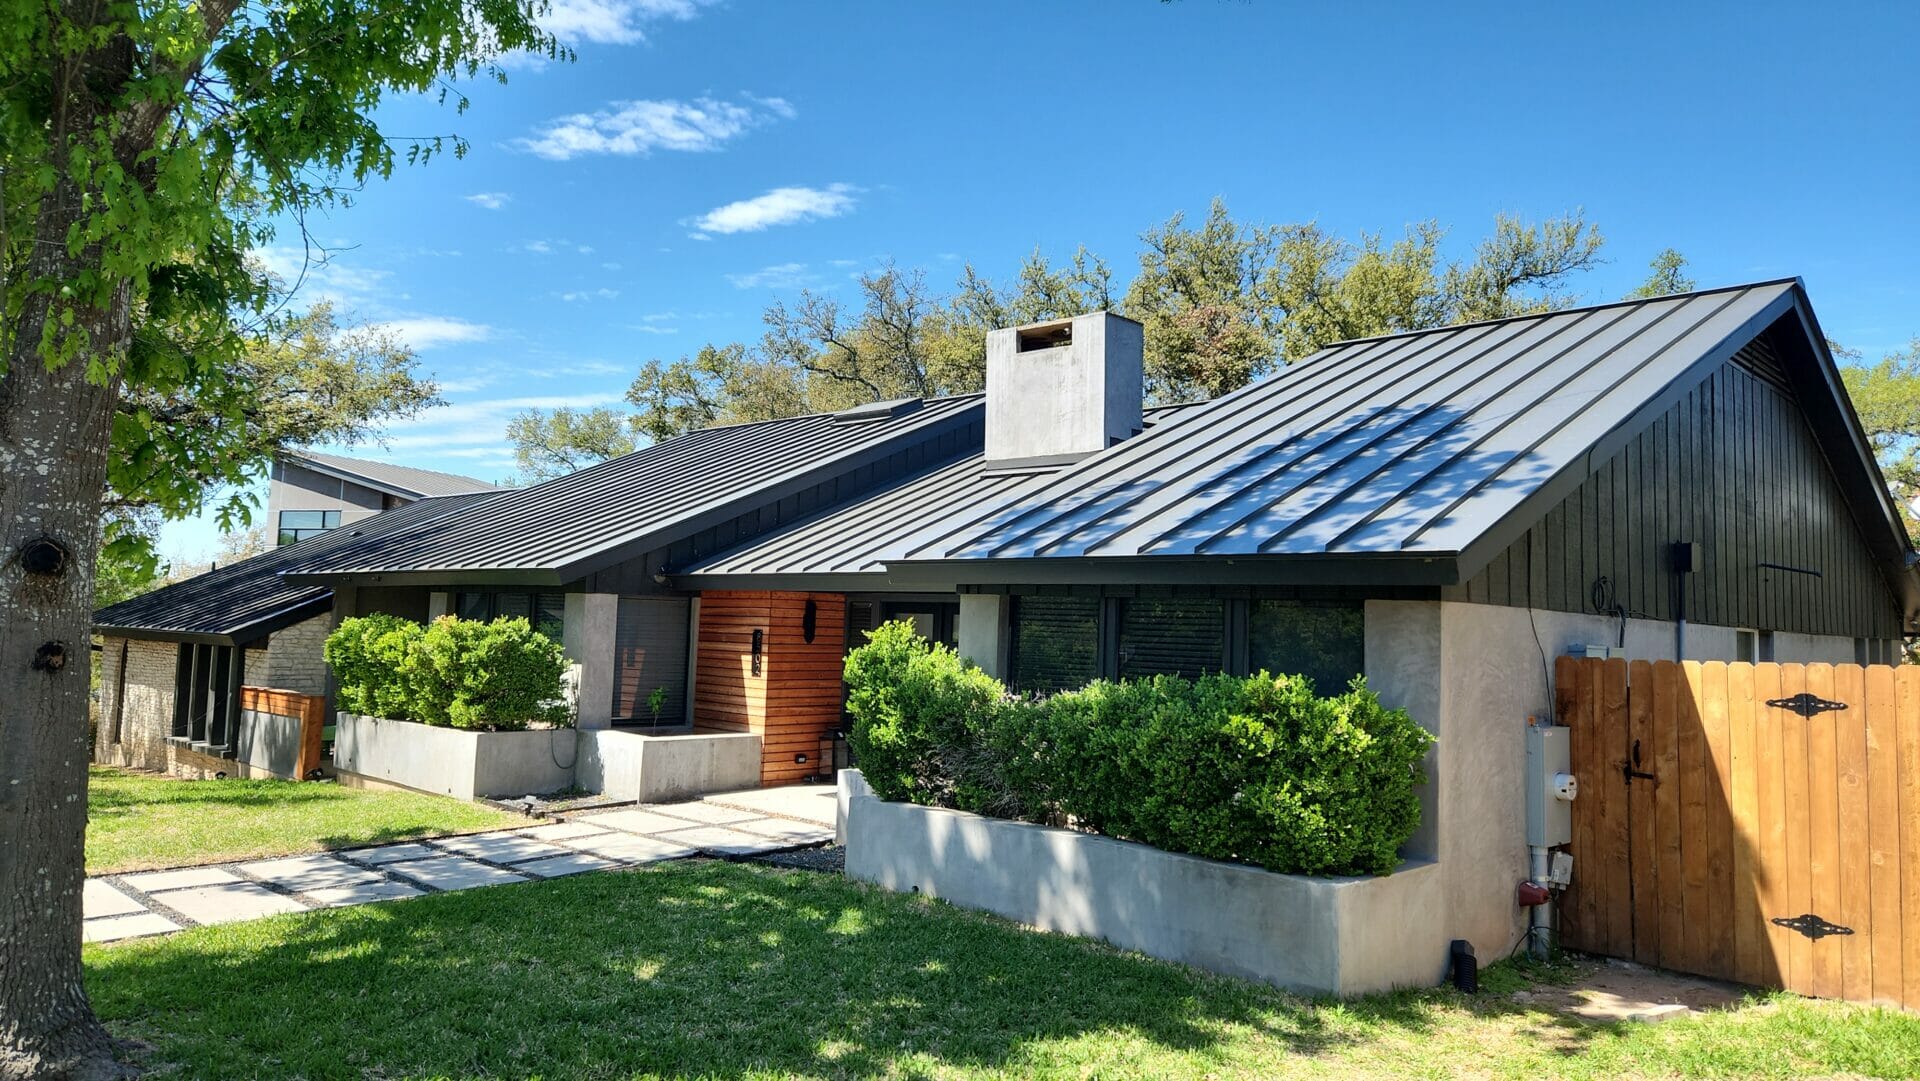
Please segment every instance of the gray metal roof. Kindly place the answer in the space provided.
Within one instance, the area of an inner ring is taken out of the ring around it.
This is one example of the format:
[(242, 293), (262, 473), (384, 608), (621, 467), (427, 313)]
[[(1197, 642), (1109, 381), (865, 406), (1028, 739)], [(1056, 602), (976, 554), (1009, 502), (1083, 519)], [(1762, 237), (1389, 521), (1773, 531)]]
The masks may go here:
[(727, 520), (749, 507), (767, 505), (831, 477), (886, 458), (900, 450), (980, 423), (982, 397), (968, 395), (892, 404), (888, 410), (857, 410), (711, 428), (688, 433), (530, 488), (513, 491), (457, 513), (301, 562), (288, 572), (314, 579), (351, 575), (419, 576), (509, 572), (562, 583)]
[[(974, 520), (992, 508), (1005, 506), (1048, 482), (1053, 470), (1004, 471), (989, 468), (982, 451), (919, 475), (873, 494), (836, 507), (669, 573), (676, 581), (691, 588), (766, 587), (767, 582), (790, 577), (810, 588), (874, 588), (873, 577), (885, 575), (887, 561), (910, 550), (929, 530), (954, 520)], [(1144, 420), (1150, 429), (1201, 408), (1202, 403), (1147, 409)]]
[(98, 634), (243, 643), (331, 609), (332, 590), (322, 586), (291, 584), (280, 575), (289, 565), (448, 514), (464, 506), (495, 497), (491, 492), (426, 498), (164, 587), (95, 612), (94, 629)]
[(470, 477), (388, 463), (304, 450), (284, 453), (283, 457), (318, 471), (338, 476), (399, 496), (411, 499), (500, 490), (496, 485)]
[(1405, 581), (1451, 581), (1474, 545), (1489, 557), (1505, 544), (1495, 525), (1532, 522), (1559, 497), (1550, 480), (1584, 477), (1610, 448), (1602, 440), (1664, 411), (1670, 399), (1796, 304), (1797, 282), (1781, 281), (1340, 343), (1209, 404), (1189, 416), (1103, 451), (1057, 474), (1016, 501), (954, 518), (889, 567), (897, 574), (916, 561), (970, 581), (1009, 574), (1009, 559), (1047, 580), (1044, 567), (1078, 561), (1083, 566), (1131, 561), (1174, 567), (1201, 558), (1251, 575), (1253, 565), (1312, 556), (1317, 574), (1388, 560), (1418, 569), (1393, 572)]

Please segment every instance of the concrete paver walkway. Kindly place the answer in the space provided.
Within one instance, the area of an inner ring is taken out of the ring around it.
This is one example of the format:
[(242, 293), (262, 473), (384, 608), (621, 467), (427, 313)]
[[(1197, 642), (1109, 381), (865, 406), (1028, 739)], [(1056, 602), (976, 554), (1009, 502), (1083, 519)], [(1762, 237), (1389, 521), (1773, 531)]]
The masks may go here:
[(84, 886), (85, 941), (108, 942), (275, 914), (413, 897), (428, 893), (513, 883), (642, 864), (700, 854), (739, 858), (832, 840), (835, 803), (831, 786), (795, 786), (715, 795), (697, 801), (576, 813), (559, 822), (491, 832), (263, 860), (89, 878)]

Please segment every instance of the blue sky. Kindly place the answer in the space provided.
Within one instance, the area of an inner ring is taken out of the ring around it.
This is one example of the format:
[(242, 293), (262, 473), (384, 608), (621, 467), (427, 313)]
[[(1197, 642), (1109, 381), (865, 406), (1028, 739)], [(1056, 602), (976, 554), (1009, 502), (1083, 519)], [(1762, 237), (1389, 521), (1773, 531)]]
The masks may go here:
[[(759, 334), (761, 309), (802, 287), (849, 292), (853, 274), (890, 257), (947, 286), (965, 261), (1002, 278), (1034, 247), (1061, 258), (1083, 243), (1130, 278), (1142, 229), (1222, 196), (1244, 221), (1317, 221), (1349, 237), (1434, 217), (1450, 229), (1451, 255), (1469, 248), (1503, 210), (1536, 219), (1582, 206), (1606, 236), (1610, 264), (1575, 284), (1592, 301), (1613, 299), (1638, 282), (1661, 247), (1681, 249), (1703, 286), (1800, 274), (1830, 335), (1875, 357), (1920, 334), (1920, 208), (1914, 199), (1920, 107), (1908, 74), (1920, 5), (1612, 3), (1604, 17), (1558, 5), (1315, 5), (1254, 0), (802, 3), (794, 0), (556, 0), (553, 25), (579, 50), (576, 64), (517, 64), (507, 87), (473, 83), (465, 115), (420, 98), (389, 101), (381, 121), (395, 135), (458, 133), (473, 144), (469, 156), (401, 170), (309, 228), (332, 253), (304, 288), (408, 339), (451, 403), (348, 453), (497, 479), (513, 471), (502, 427), (519, 408), (615, 404), (641, 363)], [(212, 522), (170, 523), (161, 548), (171, 558), (202, 559), (217, 543)], [(291, 229), (264, 255), (283, 270), (301, 261)]]

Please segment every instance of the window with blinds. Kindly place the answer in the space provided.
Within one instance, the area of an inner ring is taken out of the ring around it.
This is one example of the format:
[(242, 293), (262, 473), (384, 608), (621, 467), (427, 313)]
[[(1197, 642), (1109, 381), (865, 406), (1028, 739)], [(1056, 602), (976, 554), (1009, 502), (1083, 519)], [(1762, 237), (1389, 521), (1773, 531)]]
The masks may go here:
[(564, 593), (494, 592), (456, 592), (452, 611), (460, 618), (485, 622), (504, 617), (527, 618), (535, 630), (558, 642), (563, 640), (565, 601)]
[(1048, 693), (1080, 687), (1100, 676), (1099, 619), (1100, 599), (1088, 597), (1023, 596), (1014, 599), (1012, 611), (1010, 663), (1012, 689), (1021, 692)]
[(684, 724), (690, 609), (688, 599), (680, 597), (622, 597), (618, 603), (615, 632), (614, 697), (611, 713), (616, 723), (668, 727)]
[(1124, 679), (1143, 678), (1164, 674), (1191, 678), (1225, 669), (1225, 602), (1215, 599), (1133, 598), (1119, 601), (1118, 676)]
[(1302, 675), (1310, 679), (1319, 695), (1342, 694), (1351, 680), (1364, 671), (1363, 606), (1359, 603), (1322, 603), (1259, 599), (1250, 606), (1248, 639), (1250, 671)]

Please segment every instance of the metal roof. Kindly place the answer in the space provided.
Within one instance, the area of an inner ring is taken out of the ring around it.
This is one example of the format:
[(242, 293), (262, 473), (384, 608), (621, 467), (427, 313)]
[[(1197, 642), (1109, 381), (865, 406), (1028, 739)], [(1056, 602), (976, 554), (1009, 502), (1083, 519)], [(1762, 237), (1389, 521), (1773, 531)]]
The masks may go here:
[(1649, 422), (1681, 392), (1797, 303), (1798, 282), (1787, 280), (1339, 343), (1203, 407), (1190, 416), (1110, 448), (1056, 474), (1017, 501), (954, 519), (889, 567), (896, 574), (916, 562), (963, 581), (1005, 579), (1014, 560), (1039, 581), (1073, 561), (1076, 575), (1113, 572), (1119, 561), (1178, 568), (1200, 559), (1249, 578), (1280, 562), (1313, 556), (1312, 573), (1333, 580), (1353, 567), (1397, 565), (1368, 575), (1382, 581), (1454, 581), (1471, 546), (1488, 558), (1508, 541), (1495, 526), (1521, 531), (1563, 495), (1550, 482), (1578, 483), (1628, 430)]
[(513, 572), (561, 584), (703, 529), (899, 451), (979, 423), (983, 400), (978, 394), (924, 400), (917, 408), (894, 402), (888, 411), (856, 410), (710, 428), (688, 433), (533, 487), (514, 491), (439, 519), (302, 561), (288, 572), (313, 580), (352, 575), (379, 575), (382, 580), (482, 572)]
[(303, 450), (283, 453), (283, 458), (330, 475), (339, 476), (375, 489), (411, 499), (501, 490), (496, 485), (470, 477), (394, 464)]
[[(886, 561), (911, 549), (930, 529), (954, 520), (975, 520), (989, 508), (1004, 506), (1044, 484), (1055, 470), (999, 470), (991, 467), (981, 451), (752, 540), (669, 573), (676, 581), (691, 588), (764, 587), (772, 580), (790, 577), (810, 588), (874, 588), (873, 577), (886, 574)], [(1150, 429), (1197, 410), (1201, 403), (1147, 409), (1143, 420)]]
[(288, 565), (448, 514), (464, 506), (495, 497), (493, 493), (468, 493), (424, 499), (364, 518), (328, 532), (169, 585), (100, 610), (93, 616), (95, 633), (121, 636), (245, 643), (331, 609), (332, 591), (323, 586), (289, 584), (280, 574)]

